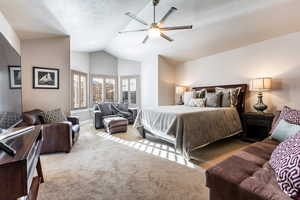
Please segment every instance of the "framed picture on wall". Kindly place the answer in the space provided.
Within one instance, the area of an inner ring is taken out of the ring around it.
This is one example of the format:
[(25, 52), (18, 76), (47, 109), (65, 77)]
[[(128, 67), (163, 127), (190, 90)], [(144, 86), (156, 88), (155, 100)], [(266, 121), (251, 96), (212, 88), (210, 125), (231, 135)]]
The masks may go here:
[(10, 89), (21, 89), (21, 67), (19, 66), (8, 66), (9, 72), (9, 85)]
[(59, 69), (53, 68), (47, 68), (37, 67), (33, 67), (33, 88), (36, 89), (59, 89)]

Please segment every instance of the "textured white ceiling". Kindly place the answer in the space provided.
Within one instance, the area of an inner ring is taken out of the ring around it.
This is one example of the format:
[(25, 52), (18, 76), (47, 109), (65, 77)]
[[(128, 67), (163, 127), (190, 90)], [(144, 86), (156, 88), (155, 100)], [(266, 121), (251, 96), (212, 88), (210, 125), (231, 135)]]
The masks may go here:
[(21, 38), (32, 38), (66, 34), (71, 36), (72, 50), (85, 51), (105, 50), (114, 55), (125, 59), (142, 60), (146, 57), (155, 54), (163, 55), (175, 61), (184, 61), (198, 58), (237, 48), (274, 37), (300, 30), (300, 0), (162, 0), (157, 9), (158, 18), (162, 17), (172, 5), (179, 9), (166, 21), (166, 25), (180, 25), (191, 24), (195, 26), (193, 30), (165, 32), (175, 40), (172, 44), (162, 39), (149, 40), (146, 45), (140, 44), (147, 33), (130, 33), (118, 36), (117, 31), (144, 28), (144, 26), (128, 18), (124, 13), (129, 11), (136, 14), (148, 22), (152, 22), (152, 8), (150, 0), (44, 0), (0, 0), (0, 9), (8, 19)]

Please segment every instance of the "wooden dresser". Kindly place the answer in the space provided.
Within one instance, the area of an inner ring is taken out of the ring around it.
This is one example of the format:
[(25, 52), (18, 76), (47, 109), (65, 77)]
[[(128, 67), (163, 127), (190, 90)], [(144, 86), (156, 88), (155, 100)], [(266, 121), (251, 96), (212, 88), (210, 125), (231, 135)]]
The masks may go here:
[[(19, 135), (12, 138), (7, 139), (5, 143), (16, 150), (16, 156), (10, 156), (0, 149), (0, 200), (17, 200), (15, 199), (33, 200), (37, 199), (38, 190), (40, 183), (44, 182), (40, 160), (40, 153), (42, 145), (42, 135), (41, 126), (37, 126), (29, 130), (24, 132)], [(34, 177), (35, 173), (36, 169), (38, 176)]]

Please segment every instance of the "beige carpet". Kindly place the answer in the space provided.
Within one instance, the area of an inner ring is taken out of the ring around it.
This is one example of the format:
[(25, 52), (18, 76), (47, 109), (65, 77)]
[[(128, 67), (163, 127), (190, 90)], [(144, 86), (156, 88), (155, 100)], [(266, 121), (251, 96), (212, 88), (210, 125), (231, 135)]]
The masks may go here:
[(205, 184), (204, 168), (208, 167), (217, 162), (227, 157), (237, 150), (246, 145), (233, 139), (209, 146), (198, 152), (200, 162), (195, 164), (185, 161), (180, 155), (176, 153), (172, 147), (154, 140), (143, 140), (131, 126), (128, 133), (118, 134), (111, 136), (101, 131), (96, 131), (90, 126), (85, 125), (82, 130), (80, 138), (70, 154), (54, 154), (42, 156), (42, 163), (45, 179), (45, 183), (41, 185), (38, 199), (41, 200), (148, 200), (156, 199), (154, 200), (208, 200), (208, 191)]

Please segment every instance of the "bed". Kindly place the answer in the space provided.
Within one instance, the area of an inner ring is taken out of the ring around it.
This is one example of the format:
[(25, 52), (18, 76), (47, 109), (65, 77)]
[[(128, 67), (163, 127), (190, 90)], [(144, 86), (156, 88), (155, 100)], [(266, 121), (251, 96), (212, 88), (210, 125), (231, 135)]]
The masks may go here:
[(241, 87), (241, 91), (238, 97), (238, 103), (236, 107), (192, 107), (183, 105), (169, 106), (162, 106), (143, 109), (139, 112), (134, 126), (137, 128), (142, 136), (146, 138), (146, 134), (150, 134), (174, 145), (177, 151), (179, 152), (188, 160), (192, 159), (192, 151), (219, 140), (238, 134), (242, 132), (242, 127), (240, 117), (241, 113), (243, 113), (245, 109), (245, 96), (247, 85), (245, 84), (238, 85), (224, 85), (220, 86), (198, 87), (192, 88), (197, 91), (205, 89), (209, 92), (214, 92), (216, 87), (229, 88), (234, 88)]

